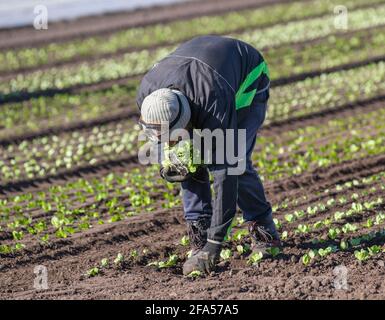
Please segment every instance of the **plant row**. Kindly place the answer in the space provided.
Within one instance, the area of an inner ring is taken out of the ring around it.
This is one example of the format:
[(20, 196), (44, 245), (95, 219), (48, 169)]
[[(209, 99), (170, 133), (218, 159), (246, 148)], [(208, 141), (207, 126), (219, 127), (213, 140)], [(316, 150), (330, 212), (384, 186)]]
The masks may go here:
[(159, 207), (160, 202), (164, 208), (171, 208), (181, 203), (174, 189), (174, 184), (165, 184), (159, 176), (155, 177), (156, 166), (151, 166), (144, 170), (137, 168), (123, 174), (113, 173), (93, 179), (79, 179), (63, 185), (49, 187), (47, 190), (21, 194), (0, 199), (0, 233), (3, 240), (0, 246), (0, 254), (10, 253), (25, 248), (26, 244), (34, 244), (38, 243), (45, 244), (56, 238), (66, 238), (72, 234), (84, 231), (98, 225), (120, 221), (139, 213), (152, 211)]
[[(255, 160), (262, 176), (268, 179), (276, 179), (344, 161), (382, 153), (385, 149), (383, 123), (385, 116), (384, 108), (380, 108), (363, 115), (357, 115), (346, 118), (340, 118), (318, 125), (314, 125), (291, 130), (279, 135), (259, 137), (259, 142), (256, 147)], [(123, 120), (119, 122), (74, 132), (34, 139), (0, 148), (2, 158), (0, 162), (1, 184), (57, 174), (83, 166), (94, 166), (104, 161), (113, 160), (120, 157), (135, 157), (137, 153), (137, 136), (140, 128), (131, 120)], [(321, 138), (325, 140), (320, 143)]]
[(101, 161), (114, 160), (120, 157), (132, 157), (136, 156), (137, 140), (137, 135), (139, 131), (138, 125), (131, 120), (122, 120), (121, 122), (110, 125), (95, 126), (91, 128), (58, 135), (47, 136), (29, 141), (25, 140), (18, 144), (12, 144), (5, 147), (0, 147), (1, 160), (0, 161), (1, 183), (14, 182), (19, 180), (30, 179), (51, 175), (55, 175), (82, 166), (91, 166), (99, 164)]
[[(87, 92), (76, 94), (57, 94), (52, 97), (43, 96), (18, 103), (3, 104), (0, 110), (0, 138), (4, 139), (10, 135), (14, 136), (37, 131), (44, 128), (53, 128), (74, 122), (88, 120), (103, 117), (103, 115), (118, 112), (124, 108), (130, 107), (136, 110), (136, 105), (134, 101), (139, 80), (132, 79), (122, 86), (115, 85), (106, 90)], [(383, 85), (383, 63), (317, 77), (312, 80), (298, 82), (272, 89), (269, 117), (268, 121), (272, 122), (333, 108), (333, 107), (383, 94)], [(323, 41), (321, 46), (327, 46), (320, 50), (318, 44), (299, 50), (293, 50), (289, 47), (280, 47), (276, 55), (271, 56), (270, 66), (276, 69), (275, 65), (287, 65), (292, 72), (305, 72), (314, 66), (331, 67), (338, 63), (347, 63), (355, 61), (350, 59), (362, 59), (367, 55), (379, 55), (383, 50), (382, 44), (385, 40), (385, 31), (382, 27), (379, 31), (374, 29), (370, 34), (362, 31), (349, 37), (338, 37), (332, 36)], [(300, 59), (308, 63), (295, 65), (291, 61), (298, 60), (297, 53), (301, 55)], [(330, 88), (327, 84), (333, 77), (334, 87)], [(280, 67), (277, 71), (284, 75), (285, 68)], [(328, 55), (331, 55), (338, 60), (329, 59)], [(286, 62), (282, 61), (282, 57), (288, 57)], [(307, 92), (315, 92), (311, 96)], [(316, 52), (309, 52), (310, 48)], [(342, 60), (337, 59), (340, 55)], [(276, 56), (278, 60), (273, 60)], [(355, 89), (359, 86), (360, 90)]]
[[(223, 34), (247, 28), (259, 28), (263, 26), (287, 22), (292, 20), (303, 19), (330, 13), (330, 9), (333, 5), (333, 0), (321, 1), (296, 2), (273, 5), (258, 9), (237, 11), (225, 14), (212, 16), (205, 16), (192, 19), (142, 27), (138, 27), (116, 32), (108, 36), (89, 37), (81, 40), (73, 40), (62, 43), (53, 43), (35, 48), (25, 48), (0, 52), (0, 72), (40, 66), (46, 64), (70, 61), (76, 58), (87, 57), (104, 54), (110, 54), (124, 50), (176, 43), (201, 34)], [(350, 10), (363, 6), (381, 4), (382, 0), (359, 1), (343, 0), (339, 4), (344, 5)]]
[[(28, 132), (37, 132), (43, 128), (54, 128), (75, 122), (96, 119), (126, 109), (136, 110), (137, 106), (133, 100), (136, 92), (136, 83), (132, 80), (125, 85), (114, 86), (107, 90), (74, 94), (58, 94), (53, 97), (42, 97), (19, 103), (4, 104), (0, 109), (0, 127), (4, 127), (0, 132), (0, 138), (6, 138), (10, 135), (21, 135)], [(277, 87), (271, 88), (271, 98), (269, 102), (269, 112), (266, 123), (272, 123), (290, 118), (303, 116), (318, 112), (335, 108), (347, 104), (368, 99), (384, 94), (385, 90), (383, 78), (385, 77), (385, 63), (381, 62), (376, 64), (371, 64), (366, 66), (345, 71), (340, 71)]]
[[(31, 92), (52, 89), (62, 89), (78, 85), (87, 85), (109, 80), (115, 80), (124, 77), (137, 75), (145, 72), (156, 62), (168, 55), (176, 46), (164, 47), (154, 50), (144, 50), (127, 53), (117, 57), (100, 59), (94, 62), (84, 62), (72, 65), (66, 65), (62, 67), (55, 67), (45, 70), (40, 70), (24, 74), (20, 74), (15, 77), (7, 77), (0, 81), (0, 89), (5, 97), (20, 94), (20, 92)], [(349, 18), (351, 30), (370, 27), (374, 27), (385, 23), (385, 6), (375, 9), (367, 9), (349, 14)], [(291, 60), (291, 65), (284, 68), (281, 64), (277, 65), (273, 62), (275, 58), (282, 60), (281, 49), (279, 49), (280, 54), (276, 56), (272, 53), (268, 52), (270, 68), (273, 71), (271, 75), (273, 79), (291, 74), (295, 74), (293, 71), (293, 63), (299, 63), (295, 59)], [(289, 44), (298, 41), (298, 34), (302, 34), (306, 35), (311, 32), (300, 32), (297, 28), (293, 28), (287, 31), (285, 26), (278, 28), (277, 26), (268, 29), (273, 33), (275, 29), (278, 34), (267, 38), (267, 42), (271, 41), (276, 38), (279, 34), (285, 33), (285, 38), (282, 43)], [(292, 23), (303, 24), (303, 30), (312, 30), (311, 20), (307, 21)], [(252, 38), (259, 43), (261, 34), (260, 32), (255, 34), (246, 40), (253, 43)], [(317, 25), (321, 26), (326, 25), (322, 19), (317, 20)], [(310, 37), (301, 40), (310, 40), (317, 36)], [(257, 45), (258, 49), (263, 50), (263, 46)], [(321, 35), (326, 37), (327, 33)], [(241, 35), (239, 38), (243, 39)], [(314, 64), (310, 66), (313, 68)], [(357, 20), (356, 24), (353, 23)]]

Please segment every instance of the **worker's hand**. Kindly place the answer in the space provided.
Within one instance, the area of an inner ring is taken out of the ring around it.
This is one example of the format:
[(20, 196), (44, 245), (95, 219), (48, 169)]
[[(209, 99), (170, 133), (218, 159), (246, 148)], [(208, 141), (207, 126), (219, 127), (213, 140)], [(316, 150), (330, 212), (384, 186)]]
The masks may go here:
[(190, 178), (191, 175), (189, 173), (185, 175), (183, 175), (173, 170), (169, 167), (166, 168), (162, 166), (160, 170), (160, 175), (161, 177), (169, 182), (173, 183), (176, 182), (181, 182), (185, 181)]
[(190, 178), (189, 171), (187, 167), (178, 157), (176, 153), (175, 149), (168, 150), (168, 155), (167, 160), (163, 161), (161, 166), (160, 173), (161, 177), (170, 182), (181, 182), (185, 181)]

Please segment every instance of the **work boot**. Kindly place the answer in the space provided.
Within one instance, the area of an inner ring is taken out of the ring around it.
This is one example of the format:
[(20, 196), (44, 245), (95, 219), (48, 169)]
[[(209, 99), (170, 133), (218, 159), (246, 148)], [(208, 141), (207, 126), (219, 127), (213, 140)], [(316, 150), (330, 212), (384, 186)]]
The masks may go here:
[(200, 250), (189, 258), (186, 261), (183, 266), (183, 274), (188, 275), (194, 271), (198, 271), (202, 273), (209, 273), (214, 270), (215, 266), (219, 259), (221, 248), (221, 244), (215, 244), (207, 242), (205, 246)]
[(253, 252), (262, 252), (263, 254), (267, 254), (269, 249), (273, 247), (280, 247), (281, 243), (280, 238), (273, 221), (267, 224), (261, 224), (255, 221), (249, 221), (248, 224), (248, 228), (250, 236), (251, 236), (252, 244), (251, 248)]
[(196, 253), (204, 247), (207, 242), (207, 230), (210, 226), (211, 222), (211, 217), (203, 218), (201, 218), (197, 220), (191, 221), (187, 221), (188, 230), (188, 234), (192, 251), (192, 255), (196, 254)]

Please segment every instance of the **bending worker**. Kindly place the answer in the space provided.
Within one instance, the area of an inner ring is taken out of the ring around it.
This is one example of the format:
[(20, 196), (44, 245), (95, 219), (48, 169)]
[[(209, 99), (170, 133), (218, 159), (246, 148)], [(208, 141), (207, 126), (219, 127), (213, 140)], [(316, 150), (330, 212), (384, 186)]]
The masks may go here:
[[(192, 175), (188, 175), (181, 183), (185, 218), (188, 226), (190, 241), (193, 250), (183, 267), (183, 273), (187, 275), (193, 271), (210, 272), (218, 260), (223, 241), (234, 217), (238, 205), (248, 226), (249, 234), (253, 241), (253, 250), (264, 252), (269, 248), (279, 246), (280, 240), (273, 221), (271, 204), (266, 199), (262, 183), (252, 164), (251, 158), (258, 130), (264, 122), (269, 94), (269, 74), (267, 65), (260, 53), (250, 45), (239, 40), (218, 36), (200, 36), (181, 44), (175, 51), (157, 63), (143, 78), (137, 96), (137, 103), (141, 113), (140, 122), (145, 132), (153, 142), (161, 139), (161, 123), (167, 123), (170, 134), (177, 129), (196, 129), (223, 130), (225, 139), (225, 148), (229, 148), (229, 143), (236, 145), (237, 138), (227, 140), (227, 129), (245, 129), (246, 134), (245, 145), (245, 170), (238, 174), (229, 174), (232, 165), (227, 160), (219, 164), (213, 157), (213, 162), (202, 168)], [(213, 194), (211, 194), (209, 172), (213, 178)], [(170, 172), (163, 172), (162, 176), (166, 178), (170, 176)]]

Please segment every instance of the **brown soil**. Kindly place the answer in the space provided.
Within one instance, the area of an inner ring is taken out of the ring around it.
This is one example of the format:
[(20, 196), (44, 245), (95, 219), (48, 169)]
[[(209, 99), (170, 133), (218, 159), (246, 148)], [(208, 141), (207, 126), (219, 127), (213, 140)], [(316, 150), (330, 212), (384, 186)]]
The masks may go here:
[[(303, 265), (300, 259), (309, 249), (318, 248), (338, 243), (325, 238), (327, 230), (322, 228), (309, 234), (295, 233), (298, 223), (308, 224), (331, 216), (337, 211), (346, 211), (352, 206), (352, 193), (359, 193), (362, 201), (371, 201), (383, 195), (384, 178), (370, 185), (376, 187), (375, 192), (363, 194), (367, 189), (361, 186), (325, 193), (326, 188), (332, 190), (336, 185), (385, 172), (385, 153), (321, 168), (299, 175), (265, 183), (267, 196), (274, 205), (290, 199), (287, 209), (279, 208), (274, 216), (284, 223), (282, 229), (288, 231), (290, 237), (285, 242), (281, 253), (274, 259), (267, 257), (256, 266), (249, 266), (246, 262), (246, 257), (236, 255), (227, 262), (221, 262), (213, 273), (204, 278), (190, 279), (183, 277), (181, 270), (187, 248), (180, 245), (180, 239), (186, 232), (181, 206), (170, 210), (162, 209), (162, 194), (164, 187), (157, 188), (155, 196), (159, 201), (155, 212), (140, 214), (115, 223), (94, 226), (89, 230), (72, 235), (65, 239), (52, 239), (46, 246), (31, 239), (24, 251), (0, 256), (0, 298), (6, 299), (244, 299), (385, 299), (385, 254), (381, 253), (362, 263), (356, 260), (352, 249), (336, 252), (307, 266)], [(206, 14), (210, 14), (257, 6), (286, 0), (243, 0), (239, 1), (225, 0), (197, 1), (154, 10), (145, 9), (134, 12), (84, 18), (75, 21), (52, 24), (46, 33), (34, 32), (28, 28), (22, 28), (0, 31), (0, 48), (27, 46), (31, 44), (37, 45), (54, 40), (59, 41), (96, 34), (105, 34), (123, 28)], [(82, 177), (89, 179), (102, 176), (112, 172), (119, 174), (137, 168), (136, 158), (127, 156), (93, 166), (76, 167), (58, 174), (37, 179), (11, 182), (0, 186), (1, 197), (45, 190), (53, 185), (61, 185)], [(335, 117), (342, 117), (382, 108), (384, 96), (302, 117), (275, 123), (265, 127), (262, 134), (271, 135), (284, 135), (285, 131), (297, 127), (329, 121)], [(20, 138), (31, 139), (35, 137), (87, 128), (136, 116), (131, 110), (86, 122), (81, 122), (52, 129), (48, 128), (23, 136), (12, 136), (0, 142), (5, 144), (17, 142)], [(345, 196), (347, 201), (312, 216), (307, 215), (291, 224), (285, 222), (285, 214), (319, 204), (332, 197), (336, 198)], [(376, 237), (363, 245), (383, 244), (385, 239), (384, 224), (364, 228), (353, 234), (343, 235), (348, 239), (356, 236), (377, 232)], [(122, 265), (103, 268), (100, 274), (94, 277), (85, 276), (86, 271), (100, 264), (101, 259), (108, 258), (111, 263), (119, 252), (127, 258)], [(45, 290), (34, 290), (34, 268), (39, 265), (47, 266), (49, 288)], [(374, 209), (366, 210), (361, 216), (354, 216), (341, 220), (341, 225), (347, 222), (361, 223), (385, 210), (384, 204), (379, 204)], [(180, 258), (176, 267), (160, 270), (146, 265), (150, 262), (167, 259), (170, 253), (177, 253)], [(335, 289), (335, 269), (338, 265), (346, 267), (348, 288), (344, 290)], [(90, 91), (109, 87), (115, 83), (124, 83), (127, 78), (92, 85), (66, 89), (66, 92)], [(277, 80), (274, 84), (289, 82), (320, 74), (320, 70), (286, 79)], [(53, 94), (60, 91), (51, 90), (12, 97), (20, 100), (43, 94)], [(33, 219), (49, 218), (55, 213), (36, 210), (31, 215)], [(327, 70), (323, 73), (368, 63), (372, 59)], [(0, 240), (5, 243), (13, 238), (9, 232), (0, 232)], [(129, 207), (128, 199), (120, 198), (122, 206)], [(133, 249), (140, 253), (136, 258), (129, 257)], [(106, 207), (102, 203), (98, 208), (102, 214)], [(225, 245), (233, 248), (236, 243), (230, 242)], [(92, 204), (94, 200), (87, 199), (86, 205)], [(311, 241), (324, 238), (324, 243)]]
[[(350, 252), (337, 252), (306, 267), (300, 261), (301, 256), (310, 248), (318, 247), (309, 242), (309, 236), (293, 235), (285, 244), (282, 253), (274, 259), (265, 259), (256, 267), (247, 266), (245, 258), (236, 257), (228, 263), (221, 263), (215, 272), (205, 278), (192, 280), (184, 278), (181, 274), (182, 259), (175, 268), (159, 271), (154, 268), (145, 266), (148, 262), (167, 258), (168, 254), (177, 252), (181, 258), (187, 250), (177, 242), (186, 233), (180, 207), (176, 209), (141, 215), (122, 222), (97, 227), (64, 240), (56, 240), (48, 246), (36, 245), (31, 247), (24, 253), (2, 258), (1, 265), (0, 289), (3, 298), (81, 299), (88, 298), (115, 299), (160, 299), (165, 298), (178, 299), (270, 299), (349, 298), (362, 299), (366, 298), (385, 299), (385, 285), (380, 278), (385, 276), (383, 253), (363, 263), (359, 263)], [(283, 183), (267, 185), (267, 193), (273, 203), (284, 196), (293, 196), (293, 192), (304, 195), (309, 195), (317, 189), (323, 189), (351, 179), (370, 175), (385, 170), (384, 156), (326, 169), (323, 175), (317, 174), (300, 176), (297, 181), (314, 179), (310, 190), (286, 184), (289, 188), (275, 196)], [(108, 258), (111, 262), (119, 252), (128, 257), (133, 248), (141, 252), (136, 259), (128, 258), (121, 267), (111, 266), (103, 270), (101, 274), (91, 279), (84, 275), (87, 270), (100, 263), (101, 258)], [(33, 267), (41, 264), (48, 268), (49, 290), (39, 291), (33, 290)], [(335, 290), (333, 269), (341, 264), (348, 269), (348, 290)], [(309, 200), (289, 209), (293, 210), (319, 202), (319, 197), (309, 197)], [(330, 216), (331, 212), (327, 211), (312, 218), (305, 218), (300, 222), (307, 223)], [(370, 243), (383, 243), (383, 236), (379, 236)], [(291, 233), (296, 224), (283, 226)], [(357, 189), (342, 193), (348, 198)], [(286, 212), (278, 211), (275, 217), (282, 218)], [(371, 217), (374, 213), (368, 213), (359, 219)], [(338, 208), (338, 210), (349, 208), (350, 203)], [(312, 236), (322, 236), (322, 230)], [(146, 254), (141, 253), (144, 248), (149, 249)], [(378, 227), (371, 230), (361, 232), (378, 231)], [(338, 179), (333, 179), (337, 172), (339, 172)], [(355, 171), (354, 175), (346, 174)]]

